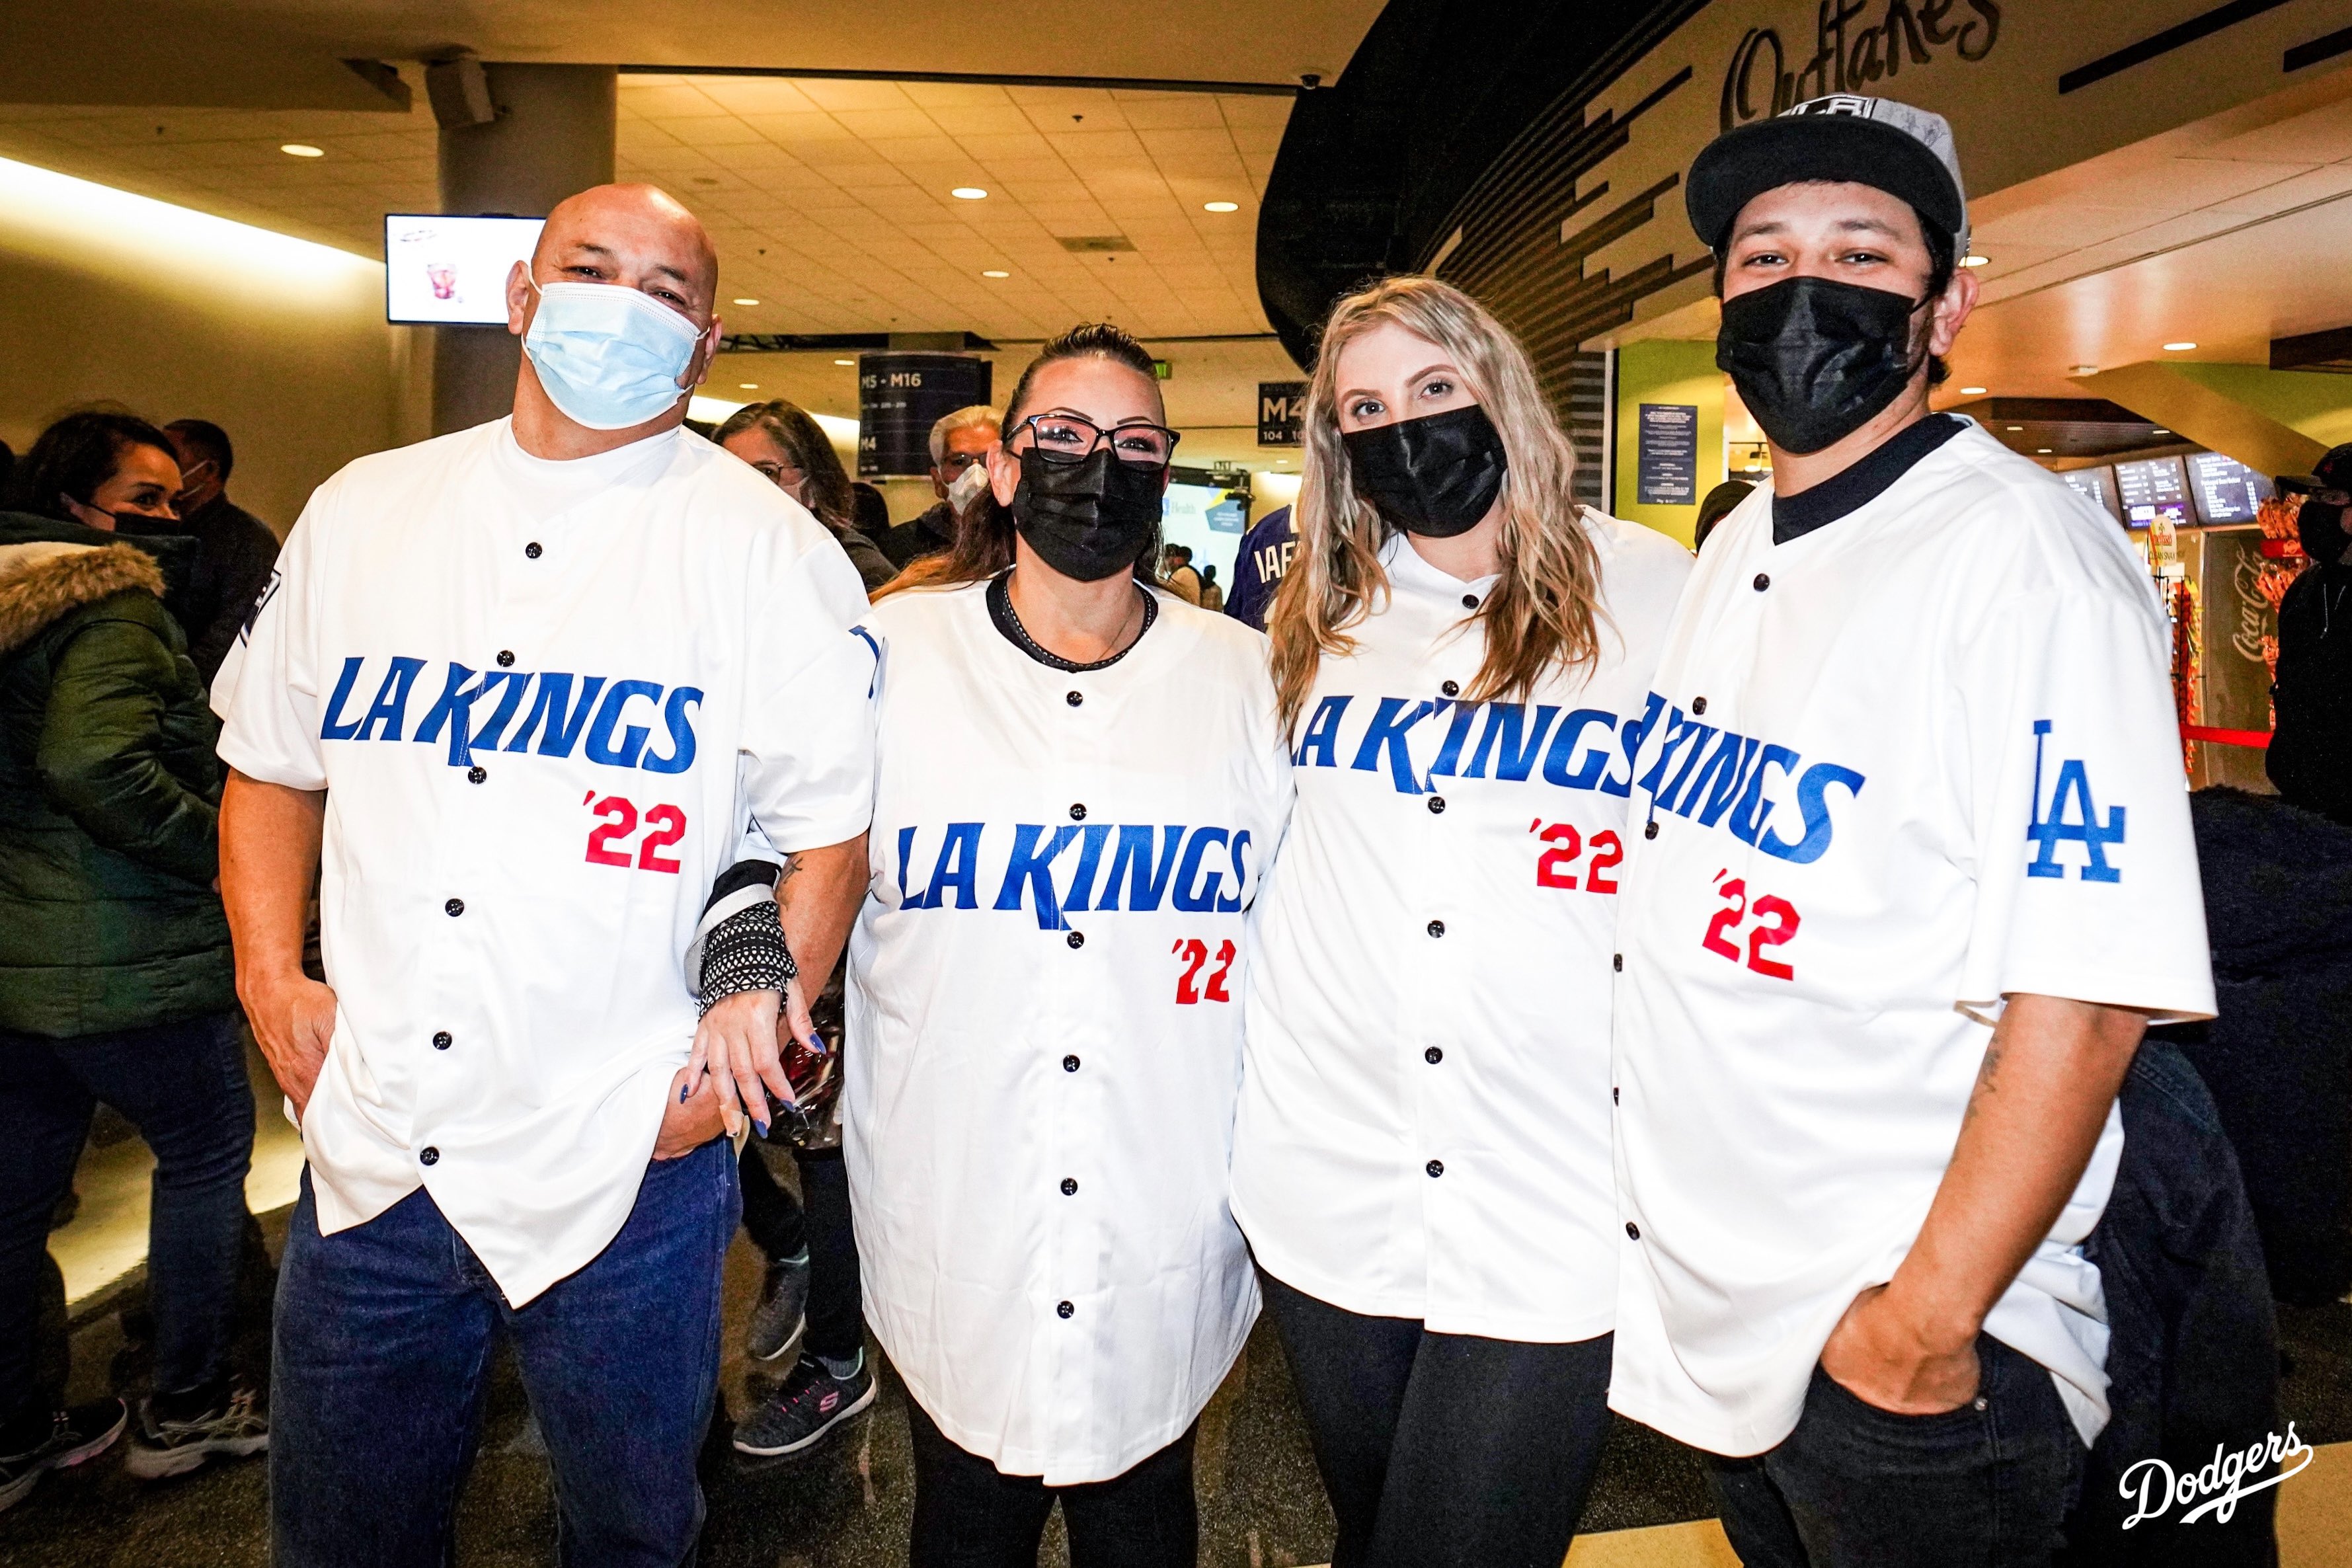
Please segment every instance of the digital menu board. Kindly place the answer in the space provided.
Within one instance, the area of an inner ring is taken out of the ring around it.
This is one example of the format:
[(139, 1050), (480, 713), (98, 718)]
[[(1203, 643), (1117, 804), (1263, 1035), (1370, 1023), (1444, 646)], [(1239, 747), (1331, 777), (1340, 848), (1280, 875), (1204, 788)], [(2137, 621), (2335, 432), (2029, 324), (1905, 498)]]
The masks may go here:
[(2208, 524), (2253, 521), (2260, 502), (2272, 497), (2274, 489), (2269, 478), (2221, 453), (2202, 452), (2189, 456), (2188, 466), (2197, 509), (2201, 521)]
[(2115, 469), (2110, 466), (2101, 466), (2063, 471), (2057, 476), (2071, 488), (2118, 521), (2125, 521), (2117, 493)]
[(2116, 464), (2114, 469), (2117, 492), (2126, 526), (2137, 529), (2150, 526), (2160, 514), (2168, 518), (2178, 527), (2190, 522), (2187, 472), (2181, 458), (2175, 456)]

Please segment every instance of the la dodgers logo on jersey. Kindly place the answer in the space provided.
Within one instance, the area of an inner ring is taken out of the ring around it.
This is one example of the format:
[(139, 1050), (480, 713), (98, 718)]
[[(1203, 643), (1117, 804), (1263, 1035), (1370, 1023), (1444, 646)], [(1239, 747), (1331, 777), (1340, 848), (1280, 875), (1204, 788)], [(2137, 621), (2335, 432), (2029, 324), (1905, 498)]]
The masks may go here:
[(2120, 882), (2122, 871), (2107, 862), (2107, 847), (2126, 842), (2127, 812), (2122, 805), (2109, 806), (2102, 822), (2084, 764), (2079, 758), (2061, 761), (2046, 803), (2042, 791), (2046, 744), (2053, 731), (2051, 720), (2034, 721), (2035, 761), (2032, 816), (2026, 837), (2038, 845), (2038, 853), (2026, 868), (2029, 877), (2063, 879), (2066, 868), (2059, 860), (2059, 846), (2070, 842), (2083, 844), (2086, 861), (2076, 868), (2080, 880), (2106, 883)]
[[(696, 753), (694, 713), (705, 698), (701, 689), (646, 679), (502, 668), (478, 673), (457, 661), (446, 661), (442, 688), (411, 732), (405, 729), (413, 689), (428, 661), (411, 656), (391, 656), (370, 704), (352, 717), (353, 695), (368, 658), (355, 655), (345, 658), (321, 721), (321, 741), (439, 742), (446, 733), (446, 763), (453, 767), (469, 766), (476, 752), (527, 752), (536, 733), (538, 754), (568, 759), (576, 748), (593, 764), (659, 773), (682, 773), (692, 766)], [(495, 689), (498, 699), (477, 728), (473, 715)], [(656, 719), (667, 734), (666, 750), (650, 743)], [(509, 740), (508, 735), (528, 690), (531, 704)]]

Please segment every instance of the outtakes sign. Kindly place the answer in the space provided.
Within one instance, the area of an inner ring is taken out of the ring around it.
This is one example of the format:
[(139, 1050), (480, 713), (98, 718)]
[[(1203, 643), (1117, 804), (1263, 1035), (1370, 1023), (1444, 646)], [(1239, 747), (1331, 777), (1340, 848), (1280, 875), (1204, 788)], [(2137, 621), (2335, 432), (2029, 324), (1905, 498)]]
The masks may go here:
[(1719, 89), (1719, 126), (1722, 131), (1783, 112), (1797, 102), (1832, 94), (1897, 95), (1893, 82), (1907, 67), (1915, 72), (1948, 58), (1973, 64), (1987, 59), (2000, 37), (2002, 7), (1993, 0), (1820, 0), (1811, 38), (1793, 35), (1786, 44), (1777, 26), (1750, 26), (1735, 47)]

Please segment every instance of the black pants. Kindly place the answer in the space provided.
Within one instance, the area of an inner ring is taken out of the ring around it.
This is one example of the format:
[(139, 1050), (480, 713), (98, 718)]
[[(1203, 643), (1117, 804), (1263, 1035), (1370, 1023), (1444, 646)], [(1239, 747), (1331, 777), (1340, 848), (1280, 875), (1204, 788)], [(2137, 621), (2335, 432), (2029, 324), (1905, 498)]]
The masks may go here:
[(1979, 1335), (1977, 1346), (1982, 1371), (1979, 1400), (1951, 1412), (1921, 1417), (1892, 1414), (1866, 1404), (1816, 1368), (1797, 1427), (1781, 1444), (1757, 1458), (1712, 1461), (1710, 1470), (1727, 1533), (1746, 1568), (1938, 1568), (1959, 1563), (1989, 1568), (2036, 1568), (2050, 1563), (2084, 1468), (2085, 1451), (2045, 1369), (1997, 1341)]
[(1306, 1415), (1317, 1462), (1339, 1522), (1331, 1568), (1559, 1568), (1571, 1541), (1611, 1421), (1606, 1404), (1613, 1335), (1567, 1343), (1532, 1343), (1428, 1332), (1418, 1320), (1360, 1316), (1307, 1295), (1259, 1272)]
[(1049, 1489), (1038, 1476), (1009, 1476), (950, 1440), (911, 1397), (908, 1405), (917, 1479), (909, 1568), (1034, 1568), (1045, 1528), (1057, 1499), (1062, 1505), (1072, 1568), (1194, 1568), (1198, 1554), (1198, 1522), (1192, 1475), (1196, 1427), (1116, 1478), (1098, 1482)]
[(854, 1358), (863, 1342), (859, 1262), (851, 1215), (849, 1184), (843, 1155), (838, 1148), (814, 1153), (793, 1152), (807, 1206), (805, 1210), (774, 1180), (756, 1141), (746, 1141), (740, 1163), (744, 1228), (769, 1258), (792, 1258), (805, 1248), (811, 1257), (811, 1275), (803, 1352), (837, 1360)]

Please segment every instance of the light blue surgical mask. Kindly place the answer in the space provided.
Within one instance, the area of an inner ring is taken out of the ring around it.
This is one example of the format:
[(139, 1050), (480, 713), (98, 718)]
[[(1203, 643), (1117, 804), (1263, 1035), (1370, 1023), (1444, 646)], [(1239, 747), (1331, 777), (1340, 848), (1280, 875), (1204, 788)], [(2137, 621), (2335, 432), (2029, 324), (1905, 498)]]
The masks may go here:
[(542, 387), (560, 411), (581, 426), (598, 430), (622, 429), (642, 424), (671, 409), (687, 390), (679, 384), (701, 335), (690, 321), (636, 289), (622, 285), (572, 282), (533, 283), (541, 301), (523, 342)]

